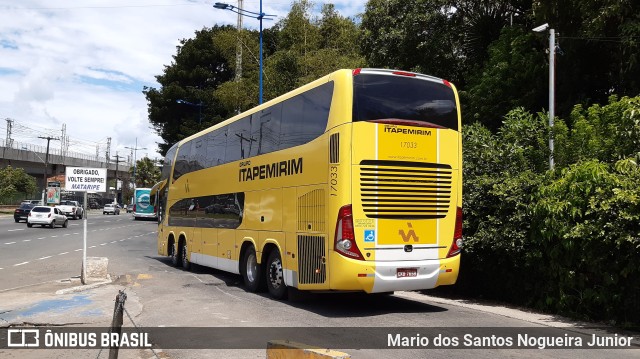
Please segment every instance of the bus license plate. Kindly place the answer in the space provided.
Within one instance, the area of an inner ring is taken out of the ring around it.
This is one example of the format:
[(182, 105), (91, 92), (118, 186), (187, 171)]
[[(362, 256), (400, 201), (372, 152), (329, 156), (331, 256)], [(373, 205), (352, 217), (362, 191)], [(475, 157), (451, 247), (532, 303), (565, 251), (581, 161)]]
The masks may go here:
[(397, 271), (397, 278), (410, 277), (417, 277), (417, 268), (398, 268)]

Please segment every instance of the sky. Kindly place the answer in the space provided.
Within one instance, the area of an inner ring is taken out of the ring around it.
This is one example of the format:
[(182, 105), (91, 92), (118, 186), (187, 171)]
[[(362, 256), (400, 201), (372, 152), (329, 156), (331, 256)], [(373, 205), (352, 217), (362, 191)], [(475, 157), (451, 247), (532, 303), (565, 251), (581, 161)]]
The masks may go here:
[[(215, 25), (236, 24), (236, 13), (213, 8), (213, 3), (224, 0), (82, 0), (0, 0), (0, 145), (7, 139), (8, 118), (11, 122), (11, 139), (16, 143), (46, 147), (46, 140), (38, 137), (62, 137), (63, 126), (68, 137), (68, 151), (104, 157), (110, 140), (110, 158), (117, 154), (123, 158), (131, 157), (132, 148), (136, 148), (135, 157), (159, 158), (157, 143), (162, 141), (152, 128), (147, 117), (147, 103), (142, 91), (144, 86), (159, 88), (154, 76), (162, 74), (164, 67), (170, 64), (181, 39), (192, 38), (197, 30)], [(292, 2), (288, 0), (263, 0), (263, 13), (277, 15), (276, 21), (263, 21), (264, 28), (272, 26), (289, 12)], [(344, 16), (354, 17), (364, 12), (365, 0), (333, 0), (337, 10)], [(258, 0), (244, 0), (244, 9), (258, 12), (260, 4)], [(257, 29), (259, 21), (244, 17), (244, 28)], [(62, 141), (51, 140), (51, 148), (60, 148)], [(318, 12), (323, 1), (315, 1), (314, 10)], [(237, 0), (231, 0), (228, 4), (237, 5)]]

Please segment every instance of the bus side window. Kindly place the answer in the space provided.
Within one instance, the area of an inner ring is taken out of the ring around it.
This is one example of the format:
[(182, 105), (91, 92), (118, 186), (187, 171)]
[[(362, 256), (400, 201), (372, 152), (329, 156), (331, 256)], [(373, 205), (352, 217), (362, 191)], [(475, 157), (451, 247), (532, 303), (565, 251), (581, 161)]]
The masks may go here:
[(250, 133), (251, 129), (250, 117), (246, 117), (233, 123), (228, 126), (227, 141), (227, 145), (225, 153), (225, 163), (228, 163), (249, 157), (250, 143), (256, 140), (252, 138)]

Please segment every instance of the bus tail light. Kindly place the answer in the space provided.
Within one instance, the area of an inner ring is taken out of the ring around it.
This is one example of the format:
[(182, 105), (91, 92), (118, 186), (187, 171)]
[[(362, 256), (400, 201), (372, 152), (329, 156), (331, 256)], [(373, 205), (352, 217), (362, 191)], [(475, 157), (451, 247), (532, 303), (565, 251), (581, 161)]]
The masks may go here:
[(459, 254), (462, 248), (463, 244), (462, 230), (463, 226), (463, 215), (461, 207), (457, 207), (456, 214), (455, 230), (454, 231), (453, 242), (449, 251), (447, 258), (452, 257)]
[(347, 257), (360, 260), (364, 260), (364, 259), (355, 241), (352, 211), (352, 207), (350, 204), (344, 206), (339, 210), (335, 235), (334, 250)]
[(132, 210), (134, 212), (136, 212), (136, 204), (134, 204)]

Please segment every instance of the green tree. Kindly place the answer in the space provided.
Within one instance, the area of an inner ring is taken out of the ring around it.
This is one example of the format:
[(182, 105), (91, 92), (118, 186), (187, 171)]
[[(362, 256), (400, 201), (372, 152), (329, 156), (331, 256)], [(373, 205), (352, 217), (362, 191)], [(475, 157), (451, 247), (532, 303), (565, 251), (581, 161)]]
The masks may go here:
[[(557, 113), (561, 116), (568, 116), (575, 104), (606, 103), (609, 96), (615, 94), (622, 96), (637, 96), (640, 92), (640, 15), (640, 1), (600, 0), (546, 0), (533, 3), (533, 17), (536, 24), (549, 23), (557, 32), (559, 51), (556, 60), (556, 87)], [(540, 52), (547, 51), (547, 36), (539, 36)]]
[[(233, 78), (233, 70), (222, 49), (215, 45), (214, 38), (225, 31), (232, 28), (228, 26), (224, 27), (216, 26), (210, 29), (206, 28), (196, 32), (195, 38), (181, 40), (181, 45), (177, 47), (177, 54), (173, 56), (173, 63), (165, 67), (163, 74), (155, 77), (161, 88), (145, 87), (143, 91), (148, 102), (148, 115), (154, 129), (165, 142), (158, 145), (162, 155), (176, 142), (196, 132), (219, 122), (229, 117), (231, 113), (227, 107), (213, 96), (214, 91), (223, 83)], [(184, 100), (194, 104), (201, 104), (200, 108), (178, 103), (177, 100)]]
[(366, 6), (361, 25), (361, 51), (365, 56), (368, 65), (373, 67), (392, 68), (419, 72), (447, 79), (459, 85), (463, 84), (463, 69), (461, 65), (461, 51), (463, 39), (460, 18), (450, 2), (439, 0), (406, 1), (402, 0), (370, 0)]
[(161, 172), (159, 168), (154, 161), (147, 157), (144, 157), (136, 162), (135, 173), (135, 177), (133, 173), (134, 168), (130, 168), (130, 173), (135, 182), (136, 187), (151, 187), (160, 181)]
[(25, 196), (25, 197), (33, 195), (37, 190), (35, 178), (29, 175), (21, 168), (14, 168), (10, 165), (0, 170), (0, 202), (11, 203), (16, 200), (16, 197), (21, 194)]
[(317, 19), (312, 18), (311, 12), (312, 2), (305, 0), (293, 2), (291, 12), (274, 27), (277, 34), (277, 49), (265, 63), (265, 76), (269, 79), (268, 86), (265, 90), (268, 98), (273, 98), (303, 85), (338, 69), (361, 67), (364, 63), (363, 59), (358, 53), (358, 48), (356, 44), (358, 37), (358, 29), (354, 21), (338, 14), (330, 3), (323, 6), (321, 16)]
[(535, 51), (535, 34), (529, 30), (514, 27), (504, 29), (498, 40), (492, 43), (488, 50), (489, 57), (485, 65), (467, 77), (468, 85), (465, 90), (461, 91), (465, 118), (481, 122), (490, 129), (495, 130), (500, 127), (501, 118), (512, 109), (518, 107), (523, 107), (528, 111), (539, 111), (547, 105), (547, 67), (543, 53)]

